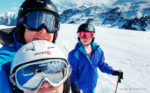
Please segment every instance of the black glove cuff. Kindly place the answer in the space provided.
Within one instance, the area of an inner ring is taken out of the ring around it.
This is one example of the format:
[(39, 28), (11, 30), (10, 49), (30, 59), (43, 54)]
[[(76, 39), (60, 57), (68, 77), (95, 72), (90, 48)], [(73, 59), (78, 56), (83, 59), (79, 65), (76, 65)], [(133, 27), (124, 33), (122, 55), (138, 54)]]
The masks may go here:
[(117, 76), (120, 74), (119, 71), (114, 71), (112, 75)]
[(120, 79), (123, 79), (123, 72), (121, 71), (114, 71), (112, 75), (117, 76), (119, 76)]

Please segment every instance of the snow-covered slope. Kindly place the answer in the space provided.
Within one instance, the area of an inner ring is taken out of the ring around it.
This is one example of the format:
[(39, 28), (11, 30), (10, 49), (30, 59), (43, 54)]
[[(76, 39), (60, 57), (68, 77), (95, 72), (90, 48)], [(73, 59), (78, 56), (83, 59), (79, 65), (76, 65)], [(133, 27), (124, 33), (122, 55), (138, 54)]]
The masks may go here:
[(9, 28), (14, 27), (12, 26), (0, 25), (0, 29), (1, 29)]
[[(0, 25), (0, 29), (4, 29), (14, 27), (12, 26)], [(0, 45), (0, 49), (2, 47), (1, 43)]]
[[(104, 52), (106, 61), (107, 63), (117, 70), (121, 69), (124, 73), (124, 78), (120, 84), (118, 86), (118, 92), (116, 93), (150, 93), (149, 85), (150, 77), (150, 51), (150, 42), (149, 44), (150, 38), (150, 32), (143, 32), (126, 30), (122, 30), (115, 28), (109, 28), (97, 27), (96, 25), (96, 37), (95, 41), (100, 45)], [(79, 25), (80, 24), (60, 24), (60, 29), (56, 43), (64, 52), (67, 57), (68, 52), (72, 50), (77, 42), (77, 36), (76, 32)], [(109, 75), (102, 73), (99, 70), (99, 76), (98, 83), (96, 89), (96, 93), (114, 93), (117, 80), (117, 77)]]

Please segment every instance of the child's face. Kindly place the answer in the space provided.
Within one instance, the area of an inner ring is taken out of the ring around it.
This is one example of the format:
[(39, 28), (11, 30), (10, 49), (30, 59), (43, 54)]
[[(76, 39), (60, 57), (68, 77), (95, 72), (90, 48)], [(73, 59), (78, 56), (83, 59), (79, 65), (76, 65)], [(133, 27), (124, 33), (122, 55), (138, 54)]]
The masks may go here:
[(84, 32), (79, 32), (79, 36), (80, 40), (83, 45), (86, 45), (91, 43), (94, 37), (94, 33), (92, 32), (88, 32), (82, 31)]
[(81, 38), (80, 39), (80, 40), (83, 45), (87, 45), (91, 43), (93, 38), (83, 38), (85, 39)]

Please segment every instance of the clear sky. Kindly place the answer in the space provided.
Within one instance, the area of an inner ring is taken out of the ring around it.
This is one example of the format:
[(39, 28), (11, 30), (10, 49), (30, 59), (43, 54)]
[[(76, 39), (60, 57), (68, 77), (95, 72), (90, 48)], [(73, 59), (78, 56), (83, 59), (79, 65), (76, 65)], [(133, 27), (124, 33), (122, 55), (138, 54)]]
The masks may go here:
[(0, 14), (8, 11), (11, 12), (18, 12), (19, 8), (19, 7), (24, 0), (0, 0)]

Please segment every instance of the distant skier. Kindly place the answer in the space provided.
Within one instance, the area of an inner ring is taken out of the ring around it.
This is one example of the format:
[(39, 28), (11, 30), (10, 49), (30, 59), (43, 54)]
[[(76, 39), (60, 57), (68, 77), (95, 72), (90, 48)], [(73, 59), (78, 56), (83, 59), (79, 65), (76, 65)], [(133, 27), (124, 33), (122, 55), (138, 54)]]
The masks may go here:
[(95, 29), (93, 25), (89, 23), (84, 23), (80, 25), (77, 32), (78, 34), (78, 42), (75, 47), (75, 49), (74, 49), (70, 52), (68, 56), (68, 60), (72, 68), (71, 79), (71, 84), (72, 92), (75, 93), (81, 93), (81, 91), (84, 93), (95, 93), (95, 88), (97, 84), (98, 75), (97, 68), (98, 67), (101, 71), (105, 73), (114, 75), (119, 76), (122, 80), (123, 78), (123, 73), (124, 72), (115, 70), (111, 67), (105, 62), (104, 54), (102, 50), (94, 41), (95, 37), (94, 38), (95, 30)]

